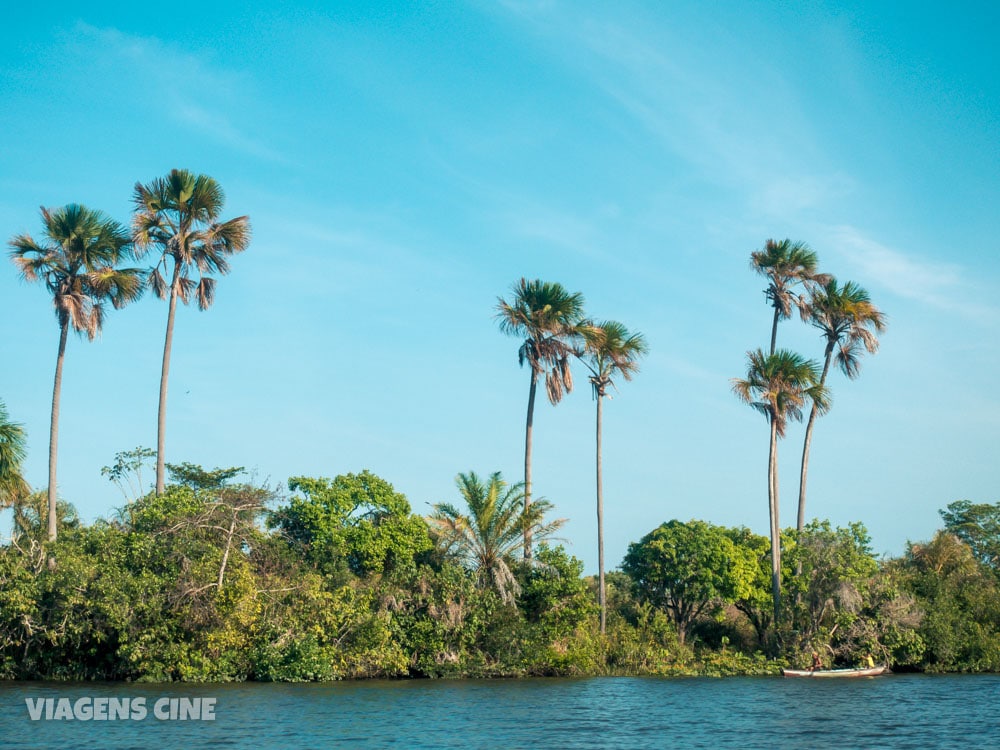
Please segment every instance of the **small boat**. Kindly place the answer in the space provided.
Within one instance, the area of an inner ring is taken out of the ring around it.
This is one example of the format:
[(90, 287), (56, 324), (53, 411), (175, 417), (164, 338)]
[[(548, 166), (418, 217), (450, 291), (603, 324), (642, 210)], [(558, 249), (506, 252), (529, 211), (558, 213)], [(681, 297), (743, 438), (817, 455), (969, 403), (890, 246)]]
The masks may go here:
[(886, 666), (877, 666), (868, 668), (851, 668), (807, 670), (781, 669), (783, 676), (788, 677), (823, 678), (850, 677), (872, 677), (888, 673), (891, 670)]

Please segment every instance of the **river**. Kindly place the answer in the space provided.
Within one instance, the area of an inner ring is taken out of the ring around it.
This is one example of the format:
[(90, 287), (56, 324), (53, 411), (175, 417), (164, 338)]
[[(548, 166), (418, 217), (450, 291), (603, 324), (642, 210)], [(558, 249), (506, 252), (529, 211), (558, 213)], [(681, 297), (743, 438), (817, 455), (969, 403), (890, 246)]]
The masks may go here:
[[(982, 748), (1000, 745), (1000, 676), (942, 676), (898, 675), (870, 679), (812, 680), (772, 678), (680, 679), (632, 678), (547, 679), (496, 681), (380, 681), (330, 684), (140, 685), (115, 683), (0, 683), (0, 746), (13, 750), (55, 748), (145, 749), (248, 748), (259, 750), (302, 748), (700, 748)], [(98, 715), (119, 715), (113, 720), (81, 720), (96, 710)]]

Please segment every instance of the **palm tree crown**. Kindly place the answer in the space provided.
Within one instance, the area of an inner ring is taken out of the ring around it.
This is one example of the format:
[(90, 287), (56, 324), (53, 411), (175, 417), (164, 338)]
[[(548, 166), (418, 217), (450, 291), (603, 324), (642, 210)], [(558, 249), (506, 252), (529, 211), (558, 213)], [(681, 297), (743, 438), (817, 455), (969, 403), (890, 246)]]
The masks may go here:
[(823, 414), (829, 409), (830, 399), (827, 390), (819, 385), (820, 371), (816, 362), (788, 350), (779, 350), (771, 354), (765, 354), (761, 349), (748, 352), (748, 371), (746, 379), (733, 379), (732, 385), (735, 395), (763, 415), (774, 427), (778, 438), (784, 437), (788, 421), (802, 421), (804, 404), (811, 398)]
[(886, 316), (871, 302), (868, 292), (854, 281), (848, 281), (839, 287), (836, 278), (830, 278), (825, 284), (812, 290), (808, 304), (811, 324), (820, 330), (827, 343), (828, 357), (834, 350), (837, 364), (848, 378), (856, 378), (859, 373), (861, 346), (871, 354), (878, 352), (879, 341), (876, 334), (882, 334), (886, 328)]
[(474, 472), (457, 475), (456, 483), (468, 509), (466, 514), (450, 503), (434, 504), (429, 524), (441, 547), (454, 556), (467, 568), (476, 572), (480, 585), (493, 588), (505, 602), (512, 603), (519, 589), (512, 567), (520, 558), (524, 530), (530, 527), (536, 540), (548, 538), (566, 522), (562, 519), (545, 522), (544, 515), (553, 508), (547, 500), (539, 499), (526, 508), (522, 505), (523, 484), (506, 485), (500, 472), (493, 473), (485, 484)]
[(583, 350), (578, 353), (591, 373), (589, 379), (595, 397), (607, 396), (608, 387), (614, 385), (613, 378), (619, 373), (626, 381), (630, 381), (639, 368), (638, 359), (647, 353), (648, 347), (642, 333), (630, 333), (624, 325), (616, 321), (605, 321), (597, 325), (589, 324), (585, 327), (584, 336), (585, 342)]
[(764, 250), (751, 252), (751, 268), (769, 281), (765, 294), (774, 310), (770, 350), (771, 354), (775, 351), (776, 333), (778, 321), (791, 317), (793, 307), (797, 307), (804, 321), (808, 316), (808, 307), (803, 297), (795, 294), (793, 290), (796, 285), (802, 283), (824, 283), (829, 277), (817, 273), (818, 257), (804, 242), (794, 242), (789, 239), (778, 241), (769, 238), (765, 243)]
[[(214, 178), (176, 169), (164, 178), (156, 178), (147, 185), (136, 183), (133, 201), (136, 211), (132, 224), (137, 252), (142, 256), (155, 247), (161, 254), (149, 272), (149, 284), (161, 300), (175, 293), (185, 305), (195, 295), (199, 309), (206, 310), (214, 301), (215, 281), (211, 274), (225, 275), (229, 270), (227, 256), (244, 251), (250, 243), (250, 224), (247, 215), (222, 222), (218, 221), (225, 201), (222, 188)], [(172, 275), (172, 282), (166, 282), (167, 275)], [(168, 259), (172, 260), (173, 266), (168, 268)]]
[(10, 242), (12, 259), (26, 282), (42, 281), (52, 295), (55, 312), (60, 328), (69, 324), (76, 332), (93, 340), (101, 330), (105, 314), (105, 302), (110, 301), (117, 309), (139, 297), (144, 287), (138, 269), (117, 269), (116, 265), (131, 254), (130, 238), (125, 228), (102, 212), (77, 204), (71, 204), (58, 209), (40, 208), (47, 244), (39, 244), (29, 234), (16, 235)]
[(513, 297), (510, 303), (500, 297), (497, 307), (497, 318), (500, 329), (504, 334), (525, 338), (518, 352), (519, 363), (523, 366), (526, 362), (530, 366), (534, 377), (544, 374), (547, 394), (553, 405), (560, 401), (564, 392), (571, 392), (573, 384), (569, 363), (573, 342), (580, 337), (584, 303), (582, 294), (568, 292), (561, 284), (536, 280), (529, 281), (523, 278), (512, 287)]

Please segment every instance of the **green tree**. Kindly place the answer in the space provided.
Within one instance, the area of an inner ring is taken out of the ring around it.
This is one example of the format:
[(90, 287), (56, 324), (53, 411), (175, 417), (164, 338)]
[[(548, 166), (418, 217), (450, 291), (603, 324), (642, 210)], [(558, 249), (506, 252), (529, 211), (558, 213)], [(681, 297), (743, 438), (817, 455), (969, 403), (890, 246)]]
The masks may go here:
[(805, 526), (801, 533), (796, 532), (789, 550), (789, 563), (802, 573), (791, 578), (790, 587), (796, 595), (793, 616), (795, 629), (805, 643), (812, 641), (826, 631), (848, 629), (864, 606), (868, 583), (878, 570), (878, 564), (871, 550), (869, 533), (861, 522), (852, 523), (846, 528), (833, 528), (829, 521), (813, 521)]
[(702, 521), (693, 520), (686, 523), (674, 520), (659, 526), (636, 543), (630, 544), (621, 568), (632, 580), (641, 598), (666, 611), (676, 626), (679, 640), (683, 645), (699, 617), (711, 613), (725, 603), (731, 603), (749, 596), (757, 565), (755, 558), (747, 549), (734, 543), (725, 529)]
[(136, 250), (143, 255), (152, 251), (160, 253), (148, 276), (149, 285), (160, 299), (169, 299), (167, 323), (161, 371), (157, 433), (156, 493), (163, 494), (165, 484), (165, 427), (168, 379), (177, 299), (187, 305), (194, 296), (200, 310), (208, 310), (214, 299), (216, 280), (212, 274), (226, 274), (229, 270), (228, 256), (244, 251), (250, 245), (250, 222), (246, 215), (220, 222), (224, 199), (223, 189), (212, 177), (174, 169), (166, 177), (155, 179), (147, 185), (137, 183), (134, 190), (133, 234)]
[(22, 425), (11, 421), (4, 402), (0, 399), (0, 508), (9, 507), (29, 493), (30, 489), (22, 474), (22, 464), (26, 454), (26, 434)]
[(808, 306), (806, 300), (800, 295), (795, 295), (794, 288), (803, 283), (825, 283), (829, 277), (817, 273), (818, 257), (804, 242), (794, 242), (789, 239), (778, 241), (769, 238), (765, 243), (764, 250), (751, 252), (751, 268), (758, 274), (765, 277), (769, 282), (765, 294), (774, 311), (769, 353), (775, 353), (777, 327), (779, 320), (791, 318), (793, 307), (798, 307), (803, 320), (808, 318)]
[(568, 554), (561, 545), (553, 548), (541, 544), (536, 558), (539, 564), (522, 566), (517, 570), (521, 591), (518, 601), (520, 608), (529, 622), (540, 624), (548, 639), (567, 638), (581, 624), (594, 614), (593, 595), (582, 577), (583, 562)]
[(596, 476), (598, 555), (598, 589), (600, 612), (600, 633), (606, 633), (606, 602), (603, 527), (602, 429), (604, 397), (609, 397), (608, 388), (615, 387), (614, 378), (618, 374), (628, 382), (639, 369), (638, 359), (649, 351), (642, 333), (630, 333), (624, 325), (616, 321), (606, 321), (597, 325), (587, 324), (584, 348), (580, 355), (591, 374), (589, 378), (597, 408), (596, 417)]
[(960, 500), (951, 503), (941, 513), (947, 530), (968, 545), (977, 559), (990, 567), (995, 571), (1000, 572), (1000, 504), (973, 503), (968, 500)]
[(566, 522), (562, 519), (545, 522), (544, 517), (552, 508), (549, 502), (540, 498), (527, 507), (523, 505), (523, 484), (506, 485), (500, 472), (493, 473), (485, 484), (474, 472), (457, 475), (456, 483), (466, 505), (467, 514), (448, 502), (435, 504), (429, 522), (433, 533), (444, 551), (458, 559), (467, 569), (474, 571), (481, 586), (494, 589), (505, 603), (513, 603), (520, 589), (514, 573), (515, 564), (519, 559), (530, 560), (520, 542), (528, 531), (537, 542), (549, 538)]
[(928, 543), (911, 544), (901, 563), (909, 590), (913, 592), (924, 614), (918, 630), (926, 647), (923, 666), (929, 671), (1000, 671), (1000, 586), (995, 575), (978, 561), (971, 547), (951, 532), (941, 531)]
[(25, 281), (42, 281), (51, 295), (60, 332), (54, 382), (50, 426), (48, 487), (49, 519), (48, 536), (50, 541), (56, 540), (56, 528), (58, 428), (63, 365), (68, 332), (72, 329), (92, 341), (102, 329), (107, 301), (117, 309), (139, 297), (143, 288), (139, 269), (121, 269), (116, 266), (132, 252), (126, 229), (102, 212), (76, 204), (70, 204), (62, 208), (41, 210), (46, 243), (39, 243), (28, 234), (16, 235), (10, 242), (12, 259)]
[[(831, 362), (835, 360), (841, 371), (852, 380), (859, 375), (861, 350), (874, 354), (878, 349), (878, 335), (886, 329), (886, 317), (871, 302), (867, 291), (850, 280), (840, 287), (835, 279), (831, 278), (823, 285), (812, 289), (808, 305), (811, 324), (820, 330), (826, 342), (823, 368), (819, 383), (825, 386)], [(813, 403), (806, 426), (801, 466), (797, 522), (797, 531), (803, 531), (805, 520), (806, 482), (813, 427), (820, 410), (819, 405)]]
[(732, 379), (732, 387), (735, 395), (763, 415), (770, 425), (770, 442), (768, 466), (768, 490), (770, 525), (772, 577), (772, 592), (775, 622), (779, 621), (781, 577), (781, 541), (779, 507), (777, 454), (779, 438), (784, 438), (788, 420), (801, 421), (803, 405), (810, 398), (824, 414), (829, 407), (828, 391), (819, 382), (820, 373), (818, 364), (795, 353), (782, 349), (768, 355), (759, 349), (748, 353), (748, 370), (746, 379)]
[(183, 462), (179, 464), (165, 464), (166, 468), (173, 483), (187, 486), (193, 489), (210, 490), (218, 490), (228, 485), (230, 481), (244, 471), (244, 467), (217, 468), (212, 470), (206, 470), (199, 465), (188, 462)]
[[(500, 329), (504, 334), (524, 339), (518, 351), (519, 365), (529, 364), (530, 373), (529, 395), (526, 420), (523, 501), (526, 510), (531, 505), (533, 489), (531, 467), (534, 405), (538, 380), (543, 375), (548, 397), (553, 406), (560, 401), (564, 393), (572, 390), (573, 383), (569, 360), (574, 344), (583, 334), (584, 297), (579, 293), (569, 293), (561, 284), (521, 278), (513, 287), (511, 302), (499, 298), (496, 316)], [(532, 558), (532, 529), (527, 527), (524, 531), (524, 558)]]
[(728, 537), (755, 563), (747, 586), (743, 588), (740, 595), (734, 602), (735, 608), (745, 615), (754, 629), (758, 644), (762, 647), (769, 646), (768, 633), (772, 625), (773, 609), (773, 599), (771, 588), (770, 544), (768, 537), (755, 534), (745, 527), (724, 529)]
[(304, 551), (306, 558), (324, 572), (336, 574), (346, 569), (358, 576), (387, 573), (413, 567), (417, 557), (432, 548), (426, 521), (412, 514), (405, 495), (397, 492), (389, 482), (366, 470), (358, 474), (339, 475), (332, 480), (325, 478), (294, 477), (289, 480), (289, 489), (300, 494), (292, 495), (287, 506), (275, 512), (267, 522)]
[(926, 645), (919, 631), (925, 613), (916, 598), (905, 586), (906, 579), (897, 560), (887, 560), (879, 565), (879, 571), (861, 584), (862, 601), (860, 609), (846, 617), (837, 618), (840, 624), (847, 624), (836, 633), (831, 646), (835, 657), (845, 664), (861, 664), (865, 656), (871, 655), (877, 662), (889, 665), (903, 665), (909, 667), (919, 667), (926, 649)]

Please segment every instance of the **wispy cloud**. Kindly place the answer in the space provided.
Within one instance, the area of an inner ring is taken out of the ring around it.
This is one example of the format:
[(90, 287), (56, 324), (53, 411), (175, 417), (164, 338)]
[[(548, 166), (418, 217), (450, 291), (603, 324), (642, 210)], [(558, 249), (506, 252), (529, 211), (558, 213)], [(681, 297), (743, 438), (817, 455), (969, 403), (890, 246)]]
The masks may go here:
[[(746, 44), (725, 28), (704, 29), (698, 39), (680, 35), (660, 18), (622, 20), (622, 14), (603, 12), (599, 4), (589, 12), (548, 2), (507, 1), (503, 4), (511, 15), (538, 35), (555, 40), (553, 54), (560, 55), (642, 127), (680, 163), (698, 172), (704, 181), (742, 192), (748, 212), (787, 219), (790, 213), (814, 208), (853, 189), (852, 179), (833, 166), (822, 152), (797, 89), (767, 57), (727, 49), (727, 43)], [(742, 62), (738, 67), (725, 64), (735, 58)], [(716, 56), (732, 52), (720, 62)]]
[(147, 108), (187, 129), (242, 153), (269, 161), (284, 162), (286, 158), (262, 141), (236, 125), (235, 113), (243, 115), (252, 83), (242, 73), (213, 66), (203, 58), (155, 38), (128, 34), (113, 28), (98, 28), (78, 21), (71, 44), (77, 45), (79, 53), (116, 74), (116, 84), (126, 80), (132, 87), (126, 94)]
[(975, 318), (994, 318), (1000, 315), (998, 309), (980, 301), (993, 297), (978, 288), (976, 281), (970, 278), (968, 270), (956, 263), (933, 261), (884, 245), (851, 226), (836, 226), (828, 230), (828, 243), (834, 253), (839, 254), (851, 272), (859, 278), (870, 279), (895, 294), (935, 308), (953, 311)]

